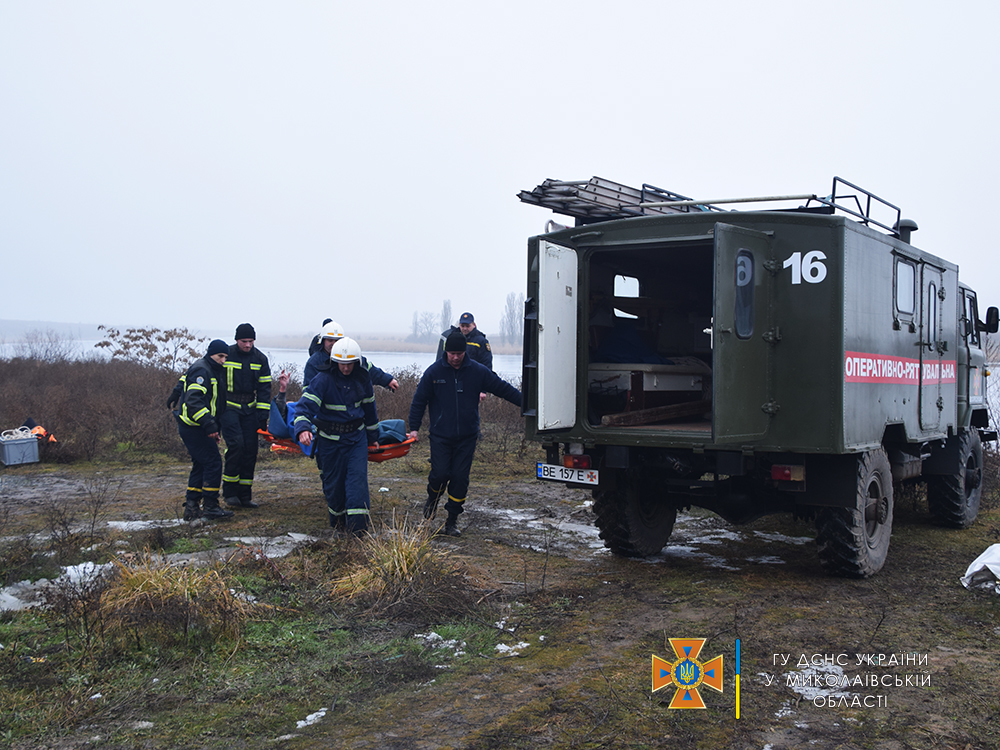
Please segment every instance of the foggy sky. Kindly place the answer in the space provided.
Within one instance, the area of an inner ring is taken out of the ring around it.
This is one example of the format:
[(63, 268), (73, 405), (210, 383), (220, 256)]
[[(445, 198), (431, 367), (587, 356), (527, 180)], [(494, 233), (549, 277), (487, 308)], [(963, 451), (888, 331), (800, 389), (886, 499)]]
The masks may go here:
[(638, 187), (643, 181), (699, 198), (797, 193), (827, 194), (834, 174), (859, 184), (902, 208), (920, 226), (912, 244), (958, 263), (985, 306), (1000, 303), (989, 214), (997, 163), (996, 126), (997, 29), (1000, 5), (983, 1), (944, 6), (935, 2), (646, 2), (386, 2), (0, 2), (0, 318), (224, 330), (248, 320), (262, 333), (311, 333), (329, 316), (350, 332), (408, 332), (414, 312), (473, 311), (484, 332), (496, 334), (507, 293), (525, 291), (525, 239), (542, 231), (550, 211), (518, 203), (516, 193), (549, 178), (577, 180), (597, 175)]

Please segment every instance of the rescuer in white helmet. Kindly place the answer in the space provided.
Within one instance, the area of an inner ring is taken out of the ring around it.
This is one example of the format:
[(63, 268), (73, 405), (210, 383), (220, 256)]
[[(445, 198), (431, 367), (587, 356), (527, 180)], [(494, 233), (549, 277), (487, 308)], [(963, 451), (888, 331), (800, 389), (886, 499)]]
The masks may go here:
[[(332, 349), (335, 343), (344, 337), (344, 330), (339, 324), (329, 319), (313, 342), (318, 342), (316, 351), (312, 353), (305, 366), (303, 378), (303, 387), (307, 386), (316, 373), (330, 368)], [(395, 391), (398, 387), (398, 381), (390, 374), (375, 366), (362, 356), (360, 364), (363, 368), (369, 371), (373, 384)]]
[(342, 337), (332, 345), (329, 357), (332, 366), (317, 373), (310, 381), (298, 403), (293, 429), (297, 440), (307, 447), (314, 442), (331, 528), (361, 537), (368, 531), (370, 505), (367, 472), (368, 445), (377, 445), (378, 423), (371, 379), (368, 371), (363, 367), (360, 346), (350, 337)]

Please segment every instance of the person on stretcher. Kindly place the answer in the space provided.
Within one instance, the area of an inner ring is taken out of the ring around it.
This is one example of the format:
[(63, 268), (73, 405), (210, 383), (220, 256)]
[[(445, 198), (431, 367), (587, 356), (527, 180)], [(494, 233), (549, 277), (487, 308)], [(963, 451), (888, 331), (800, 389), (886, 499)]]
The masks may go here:
[[(299, 442), (295, 441), (292, 427), (296, 414), (297, 401), (287, 401), (287, 389), (290, 377), (286, 371), (282, 370), (277, 379), (278, 385), (278, 393), (271, 401), (268, 428), (268, 433), (274, 438), (287, 442), (287, 447), (290, 451), (292, 443), (307, 456), (312, 456), (313, 445), (306, 446)], [(406, 441), (405, 422), (399, 418), (379, 421), (378, 445), (389, 445)]]

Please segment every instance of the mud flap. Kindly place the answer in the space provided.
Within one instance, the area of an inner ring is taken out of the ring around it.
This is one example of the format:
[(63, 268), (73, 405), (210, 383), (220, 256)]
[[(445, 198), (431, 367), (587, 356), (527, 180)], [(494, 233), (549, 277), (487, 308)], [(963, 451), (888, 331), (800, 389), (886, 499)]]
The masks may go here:
[(856, 500), (856, 469), (858, 458), (854, 453), (844, 455), (822, 455), (806, 457), (806, 492), (801, 501), (803, 505), (810, 505), (828, 507), (854, 507)]

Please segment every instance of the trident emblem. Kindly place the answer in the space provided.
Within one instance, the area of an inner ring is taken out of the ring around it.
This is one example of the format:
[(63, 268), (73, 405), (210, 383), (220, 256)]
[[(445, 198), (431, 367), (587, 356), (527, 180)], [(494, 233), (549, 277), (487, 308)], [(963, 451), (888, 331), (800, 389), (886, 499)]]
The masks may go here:
[(668, 707), (672, 709), (706, 709), (698, 688), (703, 686), (721, 693), (723, 689), (723, 657), (720, 655), (705, 663), (699, 662), (698, 657), (707, 639), (668, 639), (678, 661), (674, 662), (666, 661), (655, 655), (652, 656), (652, 691), (655, 692), (671, 684), (675, 685), (677, 689)]

